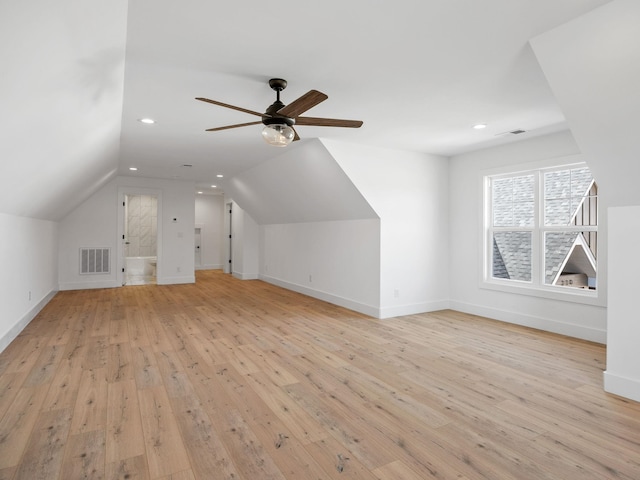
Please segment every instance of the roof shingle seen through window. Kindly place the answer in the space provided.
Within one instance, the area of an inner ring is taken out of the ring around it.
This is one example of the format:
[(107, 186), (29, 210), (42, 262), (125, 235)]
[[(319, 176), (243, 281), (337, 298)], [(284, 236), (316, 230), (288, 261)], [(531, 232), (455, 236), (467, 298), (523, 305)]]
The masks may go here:
[[(558, 170), (544, 173), (543, 177), (544, 207), (544, 221), (546, 226), (570, 226), (576, 214), (583, 204), (593, 183), (593, 178), (587, 166), (573, 169)], [(492, 180), (492, 219), (494, 227), (532, 227), (534, 223), (534, 196), (535, 178), (533, 174)], [(513, 231), (495, 231), (493, 238), (493, 254), (492, 277), (497, 278), (530, 281), (532, 254), (531, 232)], [(549, 284), (553, 282), (577, 238), (579, 232), (548, 232), (545, 237), (545, 270), (544, 275), (545, 283)]]

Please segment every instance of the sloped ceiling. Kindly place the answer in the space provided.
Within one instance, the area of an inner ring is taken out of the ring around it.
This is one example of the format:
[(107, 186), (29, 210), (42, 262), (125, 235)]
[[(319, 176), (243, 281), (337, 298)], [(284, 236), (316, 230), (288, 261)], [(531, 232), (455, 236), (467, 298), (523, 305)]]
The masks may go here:
[(617, 0), (538, 37), (531, 42), (553, 90), (566, 115), (576, 141), (587, 157), (590, 168), (599, 185), (600, 193), (608, 199), (608, 206), (640, 205), (640, 190), (637, 183), (640, 178), (640, 28), (640, 3), (636, 0)]
[(14, 215), (56, 220), (61, 218), (114, 174), (118, 168), (123, 94), (127, 1), (123, 0), (104, 2), (72, 0), (54, 2), (31, 0), (27, 2), (2, 2), (0, 9), (0, 44), (2, 64), (0, 79), (0, 156), (1, 166), (0, 211)]
[[(6, 213), (59, 220), (114, 174), (188, 180), (207, 192), (226, 188), (215, 176), (221, 174), (227, 179), (288, 152), (276, 151), (261, 140), (259, 125), (219, 132), (205, 132), (206, 128), (251, 121), (259, 117), (193, 100), (198, 95), (262, 112), (276, 96), (267, 85), (268, 78), (283, 77), (290, 82), (282, 97), (285, 104), (313, 88), (325, 92), (330, 98), (310, 111), (308, 115), (364, 120), (362, 129), (299, 127), (299, 150), (319, 137), (425, 153), (449, 155), (567, 128), (567, 124), (527, 41), (610, 1), (604, 0), (398, 0), (392, 4), (367, 0), (273, 3), (256, 0), (221, 2), (206, 0), (116, 0), (104, 3), (97, 0), (31, 0), (27, 2), (3, 2), (0, 13), (0, 33), (3, 73), (0, 77), (0, 175), (0, 210)], [(144, 116), (156, 119), (154, 126), (138, 122)], [(522, 135), (504, 134), (516, 128), (528, 131)], [(471, 129), (475, 123), (487, 123), (485, 130)]]
[(310, 140), (303, 146), (294, 146), (287, 149), (286, 153), (250, 169), (236, 176), (228, 182), (227, 189), (232, 198), (260, 224), (280, 224), (363, 219), (374, 219), (379, 217), (319, 140)]

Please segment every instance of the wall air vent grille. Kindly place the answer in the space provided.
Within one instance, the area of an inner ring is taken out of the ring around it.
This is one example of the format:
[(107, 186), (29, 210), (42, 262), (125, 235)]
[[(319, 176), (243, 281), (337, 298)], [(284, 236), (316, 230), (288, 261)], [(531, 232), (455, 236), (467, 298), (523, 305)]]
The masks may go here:
[(110, 248), (80, 248), (80, 274), (110, 274)]

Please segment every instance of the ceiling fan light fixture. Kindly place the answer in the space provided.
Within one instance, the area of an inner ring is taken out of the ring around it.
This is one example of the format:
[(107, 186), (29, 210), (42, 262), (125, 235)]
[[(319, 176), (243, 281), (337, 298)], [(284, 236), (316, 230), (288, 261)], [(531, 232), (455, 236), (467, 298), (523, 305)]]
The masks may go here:
[(262, 135), (265, 141), (272, 146), (285, 147), (293, 141), (295, 137), (295, 132), (292, 127), (286, 124), (271, 124), (265, 126), (262, 131)]

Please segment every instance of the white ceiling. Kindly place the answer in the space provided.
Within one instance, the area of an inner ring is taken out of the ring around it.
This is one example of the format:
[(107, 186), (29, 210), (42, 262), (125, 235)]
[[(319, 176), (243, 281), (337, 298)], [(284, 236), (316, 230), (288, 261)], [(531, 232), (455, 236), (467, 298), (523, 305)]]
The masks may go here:
[[(215, 174), (229, 178), (283, 152), (262, 142), (259, 125), (218, 132), (204, 132), (208, 128), (259, 120), (254, 116), (194, 100), (202, 96), (261, 112), (276, 99), (267, 82), (270, 77), (284, 77), (290, 84), (281, 96), (285, 105), (314, 88), (330, 97), (305, 115), (364, 120), (362, 129), (298, 126), (301, 139), (294, 148), (304, 148), (305, 140), (320, 137), (448, 156), (488, 146), (568, 128), (528, 42), (532, 38), (610, 1), (605, 0), (332, 0), (297, 2), (182, 0), (113, 0), (107, 3), (96, 0), (31, 0), (27, 2), (4, 2), (0, 8), (0, 57), (4, 68), (0, 80), (1, 177), (22, 180), (2, 182), (0, 206), (6, 213), (58, 220), (115, 174), (191, 180), (208, 193), (213, 183), (224, 187)], [(144, 116), (157, 120), (153, 126), (138, 122)], [(503, 134), (516, 128), (528, 131), (521, 135)], [(487, 123), (486, 130), (473, 130), (476, 123)]]
[[(349, 129), (299, 126), (297, 130), (302, 138), (325, 137), (448, 156), (490, 145), (568, 128), (528, 42), (531, 38), (607, 2), (603, 0), (425, 0), (374, 1), (370, 0), (325, 0), (321, 2), (273, 2), (250, 0), (217, 3), (206, 0), (137, 0), (129, 5), (120, 173), (129, 175), (128, 166), (137, 166), (139, 175), (193, 179), (208, 192), (218, 173), (229, 177), (282, 152), (262, 142), (259, 125), (218, 132), (205, 132), (206, 128), (260, 120), (255, 116), (193, 100), (201, 96), (261, 112), (276, 98), (266, 81), (273, 77), (287, 78), (289, 85), (281, 96), (285, 105), (312, 88), (326, 93), (330, 99), (310, 110), (306, 115), (364, 120), (362, 129)], [(158, 121), (150, 126), (136, 121), (146, 116)], [(528, 131), (522, 135), (501, 134), (517, 129)], [(473, 130), (476, 123), (487, 123), (486, 130)]]

